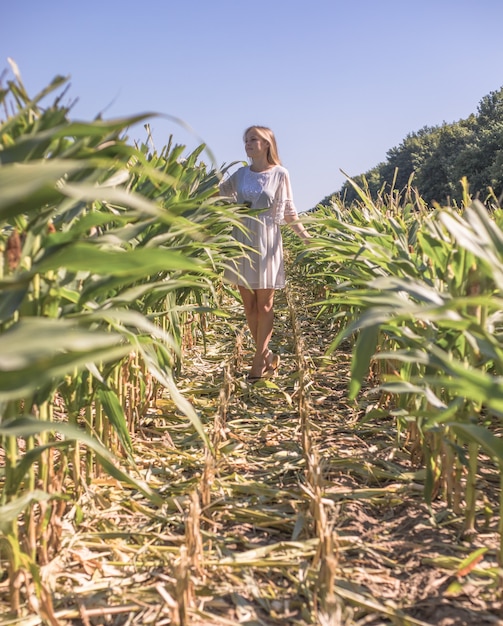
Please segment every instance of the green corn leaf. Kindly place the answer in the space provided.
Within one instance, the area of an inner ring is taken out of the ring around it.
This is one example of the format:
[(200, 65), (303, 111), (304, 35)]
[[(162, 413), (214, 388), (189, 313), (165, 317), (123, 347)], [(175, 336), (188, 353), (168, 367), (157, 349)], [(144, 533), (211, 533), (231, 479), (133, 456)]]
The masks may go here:
[(49, 494), (41, 490), (33, 490), (22, 495), (5, 504), (0, 506), (0, 533), (6, 535), (10, 532), (12, 523), (19, 517), (19, 515), (29, 507), (33, 501), (42, 502), (58, 497), (54, 494)]
[(9, 482), (13, 492), (18, 492), (25, 477), (34, 464), (39, 462), (42, 455), (46, 450), (53, 449), (62, 449), (66, 448), (70, 445), (73, 445), (73, 441), (69, 440), (65, 440), (61, 441), (55, 441), (40, 445), (27, 451), (21, 458), (14, 468), (10, 468)]
[(124, 411), (116, 395), (112, 390), (100, 388), (97, 393), (98, 397), (107, 416), (111, 424), (118, 435), (120, 441), (127, 453), (132, 459), (133, 449), (131, 439), (128, 430), (127, 422), (124, 413)]
[(355, 399), (362, 386), (364, 378), (367, 376), (370, 365), (370, 361), (375, 352), (379, 333), (379, 326), (370, 326), (360, 330), (354, 349), (351, 366), (351, 379), (349, 389), (349, 397), (351, 400)]
[(163, 271), (201, 271), (202, 267), (200, 262), (196, 259), (186, 257), (179, 251), (174, 251), (163, 249), (153, 249), (139, 248), (127, 251), (107, 250), (90, 243), (80, 242), (54, 250), (47, 250), (42, 257), (34, 266), (32, 271), (42, 273), (51, 270), (57, 270), (61, 267), (74, 272), (83, 271), (110, 276), (125, 277), (143, 277)]
[(457, 567), (456, 575), (460, 576), (464, 576), (471, 572), (477, 565), (488, 551), (488, 547), (482, 547), (475, 550), (467, 557), (461, 561)]
[(18, 398), (53, 380), (74, 372), (75, 368), (83, 368), (88, 362), (99, 361), (107, 362), (122, 358), (132, 349), (119, 334), (80, 327), (72, 321), (43, 318), (24, 318), (0, 336), (0, 400), (8, 400)]
[(22, 212), (40, 211), (41, 207), (50, 202), (56, 202), (64, 197), (56, 187), (56, 183), (66, 175), (86, 168), (86, 163), (79, 161), (52, 159), (54, 160), (36, 162), (7, 164), (0, 167), (0, 188), (2, 192), (0, 196), (0, 220), (5, 220)]
[(447, 424), (457, 433), (466, 440), (470, 440), (479, 444), (493, 460), (497, 462), (502, 472), (503, 470), (503, 439), (495, 435), (488, 429), (476, 424), (452, 422)]
[(134, 487), (158, 505), (162, 503), (162, 499), (147, 485), (142, 481), (136, 479), (116, 465), (116, 459), (103, 445), (100, 441), (73, 425), (62, 422), (55, 422), (38, 420), (30, 416), (22, 416), (0, 424), (0, 436), (11, 437), (31, 437), (46, 432), (57, 432), (62, 434), (70, 441), (77, 441), (92, 449), (105, 471), (118, 480)]

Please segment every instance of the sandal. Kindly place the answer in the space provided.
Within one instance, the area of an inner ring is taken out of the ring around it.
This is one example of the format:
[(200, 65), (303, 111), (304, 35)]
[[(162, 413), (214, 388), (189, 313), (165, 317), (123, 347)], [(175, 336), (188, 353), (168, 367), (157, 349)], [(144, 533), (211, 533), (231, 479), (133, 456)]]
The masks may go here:
[(247, 375), (246, 378), (247, 382), (252, 385), (263, 379), (267, 378), (267, 376), (253, 376)]
[(271, 360), (267, 363), (265, 368), (260, 376), (251, 376), (249, 373), (246, 378), (250, 384), (254, 384), (260, 380), (270, 378), (276, 375), (278, 369), (280, 364), (280, 355), (276, 354), (269, 350), (269, 355), (271, 355)]

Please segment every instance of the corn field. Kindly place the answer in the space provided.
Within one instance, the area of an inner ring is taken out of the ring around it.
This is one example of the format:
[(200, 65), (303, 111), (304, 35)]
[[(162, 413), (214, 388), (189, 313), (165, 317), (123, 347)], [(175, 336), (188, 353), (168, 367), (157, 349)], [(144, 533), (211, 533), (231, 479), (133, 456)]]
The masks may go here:
[[(277, 624), (338, 626), (502, 624), (503, 563), (502, 432), (503, 400), (503, 215), (497, 198), (473, 199), (464, 180), (464, 205), (428, 208), (411, 187), (374, 201), (358, 186), (359, 203), (319, 208), (302, 217), (313, 236), (307, 247), (287, 230), (284, 235), (290, 282), (277, 298), (274, 349), (283, 358), (279, 377), (250, 386), (244, 378), (253, 348), (235, 290), (220, 279), (231, 258), (247, 253), (229, 236), (244, 207), (227, 205), (218, 197), (216, 185), (229, 166), (217, 166), (204, 144), (189, 154), (172, 140), (158, 152), (148, 134), (149, 115), (109, 121), (72, 122), (63, 80), (57, 77), (42, 93), (30, 98), (14, 68), (14, 78), (0, 92), (0, 260), (0, 624), (51, 625)], [(147, 143), (131, 145), (126, 134), (130, 126), (144, 123)]]

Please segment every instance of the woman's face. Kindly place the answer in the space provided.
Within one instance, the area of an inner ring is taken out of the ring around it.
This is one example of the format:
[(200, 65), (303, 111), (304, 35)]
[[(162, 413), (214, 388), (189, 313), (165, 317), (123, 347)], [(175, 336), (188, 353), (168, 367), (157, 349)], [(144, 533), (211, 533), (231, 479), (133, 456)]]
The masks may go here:
[(268, 142), (263, 139), (253, 128), (246, 133), (245, 138), (245, 150), (248, 157), (252, 159), (256, 159), (262, 156), (266, 156), (269, 146)]

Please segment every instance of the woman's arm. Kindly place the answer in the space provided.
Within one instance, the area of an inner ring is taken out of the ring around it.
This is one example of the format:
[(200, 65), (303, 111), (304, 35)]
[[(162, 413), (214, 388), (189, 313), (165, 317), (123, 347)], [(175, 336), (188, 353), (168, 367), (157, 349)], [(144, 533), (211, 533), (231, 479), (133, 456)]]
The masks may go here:
[(285, 220), (288, 225), (299, 237), (305, 241), (311, 238), (311, 236), (302, 223), (298, 218), (298, 215), (294, 216), (285, 214)]

